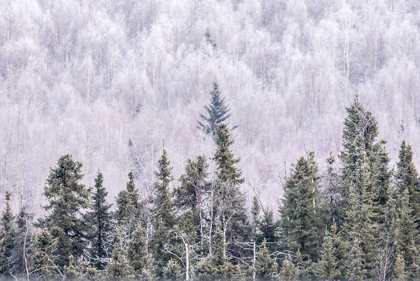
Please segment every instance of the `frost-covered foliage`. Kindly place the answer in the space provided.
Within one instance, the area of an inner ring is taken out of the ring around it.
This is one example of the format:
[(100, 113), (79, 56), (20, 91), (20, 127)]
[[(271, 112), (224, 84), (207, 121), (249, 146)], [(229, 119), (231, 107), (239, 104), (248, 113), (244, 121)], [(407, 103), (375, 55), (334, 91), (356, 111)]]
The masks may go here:
[[(307, 150), (314, 150), (320, 159), (325, 159), (331, 150), (339, 151), (345, 107), (357, 91), (361, 100), (377, 118), (382, 136), (387, 138), (390, 156), (395, 159), (400, 141), (405, 139), (414, 144), (420, 142), (420, 32), (420, 2), (416, 0), (387, 1), (277, 0), (184, 1), (128, 0), (109, 1), (55, 0), (0, 0), (0, 176), (1, 195), (7, 188), (30, 199), (31, 211), (40, 211), (41, 193), (48, 170), (62, 154), (69, 153), (84, 163), (85, 183), (91, 183), (99, 167), (105, 175), (111, 199), (124, 187), (125, 174), (135, 168), (136, 180), (143, 193), (150, 188), (162, 138), (176, 163), (185, 163), (186, 159), (213, 152), (213, 141), (197, 130), (197, 122), (209, 101), (213, 82), (217, 82), (230, 109), (230, 123), (239, 126), (233, 133), (236, 139), (235, 149), (242, 158), (240, 166), (246, 179), (245, 189), (256, 188), (265, 202), (273, 205), (285, 162), (289, 165)], [(183, 173), (183, 165), (175, 165), (173, 171), (176, 180)]]

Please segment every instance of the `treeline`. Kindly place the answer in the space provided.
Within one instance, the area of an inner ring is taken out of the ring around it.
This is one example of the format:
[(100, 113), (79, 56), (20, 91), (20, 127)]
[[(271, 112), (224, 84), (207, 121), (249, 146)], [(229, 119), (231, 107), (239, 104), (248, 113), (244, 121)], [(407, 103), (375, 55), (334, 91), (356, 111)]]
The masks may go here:
[[(3, 277), (16, 277), (38, 279), (175, 278), (219, 278), (318, 279), (336, 280), (389, 279), (419, 279), (420, 180), (412, 160), (413, 153), (410, 145), (402, 142), (396, 168), (391, 170), (384, 140), (378, 140), (378, 125), (373, 115), (362, 106), (357, 97), (348, 109), (344, 124), (343, 145), (337, 161), (333, 155), (328, 160), (327, 170), (321, 173), (312, 153), (300, 158), (292, 167), (283, 187), (284, 195), (278, 210), (280, 219), (275, 221), (273, 211), (263, 207), (258, 198), (254, 197), (249, 210), (240, 187), (245, 180), (237, 166), (239, 159), (232, 152), (231, 128), (225, 123), (228, 111), (215, 84), (212, 94), (212, 104), (206, 108), (209, 114), (198, 126), (214, 139), (216, 150), (210, 159), (203, 155), (186, 161), (185, 172), (172, 190), (169, 186), (173, 180), (170, 161), (164, 146), (157, 166), (155, 182), (148, 196), (141, 196), (133, 172), (129, 172), (126, 188), (117, 194), (115, 212), (109, 203), (102, 173), (98, 171), (94, 186), (89, 188), (79, 182), (83, 176), (81, 163), (73, 160), (71, 155), (62, 156), (47, 178), (44, 190), (46, 215), (34, 221), (22, 202), (18, 215), (10, 210), (11, 193), (7, 191), (0, 229), (0, 272)], [(214, 174), (210, 172), (211, 160), (215, 166)]]

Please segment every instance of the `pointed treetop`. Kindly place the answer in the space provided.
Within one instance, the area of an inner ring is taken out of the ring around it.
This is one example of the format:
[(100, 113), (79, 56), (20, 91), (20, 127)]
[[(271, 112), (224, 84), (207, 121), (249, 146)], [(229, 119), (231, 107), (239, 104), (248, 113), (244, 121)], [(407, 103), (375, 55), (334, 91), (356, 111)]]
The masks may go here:
[[(198, 128), (202, 130), (206, 135), (216, 136), (216, 131), (218, 126), (222, 123), (226, 121), (230, 116), (228, 107), (225, 103), (225, 99), (221, 95), (218, 85), (215, 81), (213, 84), (213, 89), (210, 94), (211, 94), (210, 105), (205, 106), (208, 116), (200, 114), (200, 116), (203, 122), (198, 121), (199, 125)], [(237, 127), (236, 125), (233, 129)]]

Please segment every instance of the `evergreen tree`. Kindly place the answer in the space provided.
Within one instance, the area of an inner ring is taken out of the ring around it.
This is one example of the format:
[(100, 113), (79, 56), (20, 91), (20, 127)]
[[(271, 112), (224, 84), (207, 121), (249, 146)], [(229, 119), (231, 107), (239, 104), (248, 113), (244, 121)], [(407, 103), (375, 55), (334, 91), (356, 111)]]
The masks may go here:
[[(199, 115), (204, 122), (198, 122), (199, 126), (197, 127), (201, 130), (206, 134), (214, 137), (216, 134), (216, 130), (219, 125), (226, 121), (226, 119), (230, 117), (229, 110), (225, 104), (225, 100), (221, 96), (218, 85), (217, 83), (213, 83), (213, 89), (210, 94), (211, 96), (210, 105), (204, 107), (207, 111), (208, 117), (202, 114)], [(233, 129), (237, 127), (236, 125)]]
[(258, 199), (255, 195), (253, 198), (251, 212), (251, 218), (252, 234), (255, 240), (256, 236), (257, 238), (258, 227), (260, 223), (260, 213), (261, 207), (259, 203)]
[(324, 189), (322, 193), (322, 198), (323, 200), (321, 208), (325, 219), (325, 223), (330, 227), (334, 223), (341, 226), (345, 217), (342, 213), (343, 204), (342, 195), (340, 191), (340, 176), (335, 166), (336, 162), (335, 158), (330, 153), (330, 156), (327, 160), (327, 170), (323, 177)]
[(240, 185), (245, 181), (242, 177), (242, 173), (236, 166), (240, 159), (235, 158), (231, 149), (234, 142), (232, 138), (229, 130), (225, 124), (220, 124), (216, 131), (216, 151), (213, 159), (216, 163), (216, 180), (212, 186), (213, 188), (214, 216), (219, 218), (221, 223), (221, 227), (224, 232), (227, 244), (232, 255), (239, 257), (242, 253), (242, 249), (231, 244), (231, 240), (242, 241), (247, 241), (251, 231), (245, 208), (245, 199), (240, 189)]
[(278, 221), (274, 221), (273, 213), (274, 212), (270, 210), (266, 210), (263, 215), (263, 217), (260, 222), (258, 227), (259, 229), (259, 233), (257, 236), (257, 242), (261, 242), (265, 240), (265, 241), (269, 243), (267, 246), (270, 251), (274, 251), (277, 247), (277, 244), (276, 244), (279, 240), (278, 233), (279, 227), (279, 223)]
[(107, 268), (108, 276), (115, 279), (125, 279), (133, 277), (133, 270), (130, 265), (126, 257), (126, 253), (125, 248), (123, 244), (119, 230), (117, 230), (114, 235), (114, 239), (113, 243), (114, 247), (111, 259), (112, 260), (108, 263)]
[(132, 237), (128, 245), (128, 260), (130, 265), (134, 272), (135, 276), (142, 276), (144, 271), (147, 267), (147, 247), (144, 235), (144, 231), (140, 224), (132, 234)]
[(416, 246), (415, 242), (417, 238), (418, 234), (412, 211), (409, 200), (409, 192), (407, 187), (400, 197), (400, 207), (398, 210), (396, 242), (397, 246), (397, 251), (401, 256), (405, 263), (405, 272), (409, 278), (418, 278), (419, 274), (418, 266), (419, 262), (419, 252)]
[(216, 140), (215, 140), (217, 148), (213, 160), (216, 160), (217, 170), (216, 174), (218, 178), (221, 182), (228, 183), (232, 185), (238, 185), (244, 183), (244, 178), (242, 178), (242, 173), (236, 166), (240, 159), (235, 158), (231, 149), (231, 147), (234, 143), (229, 130), (226, 124), (222, 123), (217, 127), (216, 132)]
[(29, 258), (33, 253), (33, 243), (30, 228), (33, 214), (26, 212), (26, 206), (21, 202), (20, 210), (18, 215), (15, 221), (16, 229), (15, 234), (13, 238), (13, 243), (14, 247), (10, 259), (11, 271), (14, 276), (25, 275), (28, 277), (31, 266), (29, 262)]
[(154, 207), (153, 214), (157, 224), (161, 220), (166, 228), (172, 228), (175, 224), (176, 220), (174, 212), (174, 205), (171, 199), (169, 185), (173, 179), (172, 174), (172, 167), (170, 166), (170, 162), (168, 158), (166, 150), (163, 144), (163, 152), (161, 157), (158, 162), (158, 170), (155, 174), (158, 180), (154, 186), (154, 199), (153, 197)]
[(367, 275), (368, 274), (363, 263), (363, 254), (362, 249), (360, 243), (357, 238), (350, 244), (349, 243), (348, 264), (346, 270), (346, 277), (350, 280), (363, 280)]
[(326, 280), (332, 280), (340, 276), (341, 274), (339, 267), (339, 264), (337, 254), (337, 250), (334, 244), (334, 233), (331, 233), (333, 230), (329, 232), (327, 230), (324, 237), (324, 241), (321, 248), (321, 258), (317, 266), (316, 275)]
[(281, 218), (280, 223), (282, 244), (282, 250), (294, 253), (300, 250), (302, 257), (302, 263), (317, 262), (319, 255), (319, 246), (322, 242), (322, 233), (318, 216), (319, 210), (316, 204), (319, 180), (316, 163), (314, 161), (314, 154), (310, 153), (309, 158), (305, 158), (301, 157), (292, 169), (291, 174), (287, 179), (285, 187), (284, 199), (282, 201), (283, 205), (280, 211)]
[[(370, 154), (370, 158), (369, 162), (371, 169), (372, 186), (370, 191), (372, 195), (373, 205), (373, 211), (375, 215), (374, 221), (378, 226), (382, 234), (386, 234), (386, 229), (385, 218), (386, 214), (387, 204), (390, 199), (388, 195), (388, 190), (391, 185), (391, 181), (392, 173), (388, 168), (389, 164), (389, 158), (385, 148), (386, 141), (382, 140), (375, 145), (373, 153)], [(386, 239), (382, 236), (382, 240)]]
[(161, 157), (158, 162), (158, 170), (155, 174), (157, 178), (157, 181), (154, 186), (153, 204), (154, 202), (153, 215), (155, 222), (154, 227), (155, 231), (152, 242), (152, 248), (154, 264), (156, 268), (156, 273), (159, 277), (163, 277), (163, 269), (168, 263), (173, 256), (174, 253), (179, 255), (180, 244), (179, 246), (180, 241), (176, 239), (174, 231), (176, 223), (175, 209), (170, 195), (169, 184), (173, 180), (172, 173), (172, 168), (168, 159), (166, 150), (163, 145), (163, 152)]
[(90, 232), (89, 234), (91, 243), (90, 254), (92, 261), (92, 263), (97, 269), (102, 270), (105, 268), (106, 264), (105, 260), (108, 256), (109, 241), (111, 233), (111, 214), (109, 210), (112, 205), (105, 202), (108, 194), (103, 186), (103, 175), (98, 171), (95, 181), (95, 190), (92, 196), (91, 211), (86, 215), (89, 226)]
[(285, 259), (282, 264), (282, 267), (280, 273), (281, 277), (285, 280), (294, 280), (297, 275), (297, 270), (291, 259), (290, 255), (287, 255)]
[(204, 250), (202, 246), (204, 243), (205, 233), (204, 225), (206, 217), (204, 210), (204, 203), (209, 194), (210, 186), (208, 179), (208, 164), (205, 156), (198, 156), (196, 161), (188, 160), (185, 169), (185, 173), (180, 177), (181, 186), (174, 190), (174, 200), (176, 208), (178, 212), (178, 223), (182, 231), (186, 236), (184, 237), (190, 245), (199, 244), (200, 248), (197, 252), (201, 252)]
[(140, 198), (139, 191), (134, 182), (134, 176), (132, 170), (128, 175), (129, 180), (126, 186), (126, 189), (119, 192), (116, 199), (117, 205), (117, 209), (115, 214), (116, 218), (118, 224), (124, 232), (122, 235), (126, 235), (130, 236), (131, 234), (139, 223), (139, 219), (141, 216), (142, 211), (142, 207), (140, 203)]
[(233, 264), (229, 260), (226, 255), (227, 251), (226, 239), (224, 231), (221, 227), (221, 223), (219, 221), (215, 224), (217, 225), (217, 229), (215, 237), (214, 253), (212, 256), (212, 260), (213, 266), (215, 270), (214, 276), (220, 277), (224, 277), (224, 278), (233, 276), (235, 272), (235, 268)]
[[(350, 188), (349, 201), (349, 207), (346, 213), (346, 220), (344, 224), (343, 230), (345, 234), (347, 245), (347, 253), (345, 257), (346, 263), (346, 277), (350, 279), (363, 279), (372, 273), (368, 270), (372, 270), (372, 260), (368, 260), (368, 256), (374, 253), (369, 251), (373, 245), (373, 238), (371, 232), (371, 209), (369, 209), (370, 205), (366, 203), (361, 197), (362, 196), (354, 193), (352, 188)], [(364, 249), (363, 246), (368, 247)]]
[(86, 227), (85, 222), (81, 214), (82, 209), (88, 208), (90, 192), (84, 185), (79, 183), (83, 176), (81, 173), (82, 163), (73, 161), (72, 155), (64, 155), (59, 159), (56, 167), (52, 169), (44, 187), (44, 194), (48, 202), (44, 208), (48, 213), (47, 217), (38, 219), (37, 226), (41, 228), (50, 228), (53, 238), (57, 238), (57, 248), (54, 254), (57, 258), (55, 260), (55, 264), (61, 269), (68, 264), (70, 255), (77, 259), (81, 256), (86, 248)]
[(347, 116), (344, 121), (343, 140), (343, 149), (339, 155), (342, 165), (342, 188), (341, 192), (345, 200), (349, 194), (349, 187), (351, 183), (355, 183), (357, 178), (356, 173), (364, 164), (365, 157), (372, 151), (375, 145), (375, 140), (378, 134), (377, 122), (370, 112), (365, 110), (363, 106), (359, 101), (357, 95), (356, 95), (353, 102), (350, 107), (346, 108)]
[[(403, 194), (406, 189), (408, 190), (409, 198), (409, 202), (412, 207), (412, 214), (416, 223), (416, 227), (418, 232), (420, 232), (420, 185), (418, 181), (418, 174), (416, 169), (413, 163), (413, 154), (411, 146), (407, 144), (403, 140), (399, 153), (399, 158), (397, 164), (397, 168), (395, 176), (395, 183), (398, 194)], [(420, 244), (420, 241), (415, 241)]]
[(53, 257), (52, 252), (56, 247), (56, 243), (48, 229), (43, 229), (41, 233), (39, 233), (35, 240), (35, 251), (32, 260), (32, 266), (31, 276), (38, 279), (50, 280), (55, 278), (58, 276), (59, 272), (55, 266), (52, 261)]
[(255, 268), (256, 276), (260, 278), (271, 278), (276, 276), (277, 274), (277, 267), (278, 267), (277, 263), (275, 259), (270, 257), (270, 254), (266, 244), (266, 240), (264, 238), (263, 242), (262, 247), (258, 252), (256, 257), (256, 261)]
[(1, 220), (0, 239), (0, 276), (2, 275), (7, 277), (11, 277), (10, 272), (11, 268), (10, 261), (14, 246), (15, 231), (14, 220), (14, 216), (11, 210), (10, 205), (11, 193), (8, 191), (6, 191), (5, 196), (5, 208), (3, 212)]

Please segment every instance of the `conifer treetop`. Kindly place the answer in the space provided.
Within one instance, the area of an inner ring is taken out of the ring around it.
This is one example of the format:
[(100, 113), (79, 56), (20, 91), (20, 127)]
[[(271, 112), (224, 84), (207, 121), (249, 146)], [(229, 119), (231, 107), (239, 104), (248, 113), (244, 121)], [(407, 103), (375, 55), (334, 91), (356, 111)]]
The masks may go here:
[[(221, 95), (218, 84), (215, 81), (213, 84), (213, 89), (210, 94), (211, 94), (210, 105), (205, 106), (208, 116), (200, 114), (200, 116), (203, 122), (198, 121), (198, 128), (202, 130), (205, 134), (215, 136), (217, 127), (222, 123), (226, 121), (230, 116), (228, 107), (225, 103), (225, 99)], [(233, 127), (236, 128), (237, 126)]]
[(217, 175), (219, 179), (223, 182), (233, 184), (241, 184), (246, 180), (242, 176), (242, 172), (235, 166), (240, 160), (240, 158), (235, 158), (231, 149), (231, 145), (235, 142), (234, 141), (231, 136), (230, 130), (224, 122), (217, 127), (216, 132), (216, 138), (215, 140), (217, 147), (213, 160), (215, 160), (217, 164)]

